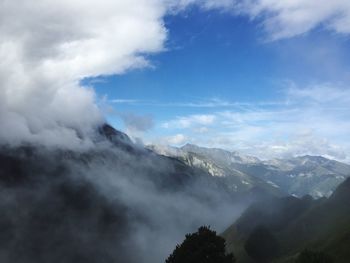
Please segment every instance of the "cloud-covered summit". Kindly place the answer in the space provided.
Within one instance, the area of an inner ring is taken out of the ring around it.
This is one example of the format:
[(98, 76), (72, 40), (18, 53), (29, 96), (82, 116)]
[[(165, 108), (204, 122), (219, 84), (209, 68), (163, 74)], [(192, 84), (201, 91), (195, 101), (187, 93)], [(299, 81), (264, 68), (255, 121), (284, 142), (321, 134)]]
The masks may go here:
[(54, 145), (74, 146), (90, 144), (84, 140), (93, 127), (104, 120), (95, 102), (96, 100), (94, 91), (79, 84), (82, 78), (103, 75), (120, 74), (129, 69), (147, 66), (148, 62), (143, 54), (161, 51), (166, 37), (166, 30), (163, 25), (162, 20), (165, 10), (161, 2), (156, 0), (126, 1), (119, 0), (87, 1), (48, 1), (42, 0), (31, 2), (18, 0), (12, 1), (1, 1), (0, 13), (0, 120), (1, 124), (0, 137), (1, 141), (20, 143), (24, 141)]

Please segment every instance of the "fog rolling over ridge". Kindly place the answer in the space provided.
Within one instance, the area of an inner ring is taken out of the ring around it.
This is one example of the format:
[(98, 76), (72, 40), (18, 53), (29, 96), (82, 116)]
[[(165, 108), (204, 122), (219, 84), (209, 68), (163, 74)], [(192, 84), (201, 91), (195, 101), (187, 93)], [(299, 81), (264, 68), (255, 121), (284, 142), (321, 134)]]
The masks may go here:
[[(178, 242), (182, 240), (185, 233), (192, 232), (201, 225), (210, 225), (219, 231), (223, 230), (233, 222), (252, 201), (284, 195), (275, 186), (243, 173), (237, 172), (240, 180), (249, 183), (240, 183), (229, 175), (217, 176), (202, 166), (188, 165), (180, 159), (160, 155), (132, 142), (127, 135), (116, 130), (107, 124), (95, 129), (94, 136), (89, 139), (95, 144), (93, 148), (78, 151), (52, 147), (36, 146), (29, 143), (16, 147), (3, 144), (0, 149), (0, 180), (1, 192), (0, 207), (5, 211), (0, 220), (0, 228), (4, 230), (0, 242), (1, 262), (107, 262), (162, 262)], [(233, 182), (238, 187), (232, 187)]]
[(132, 144), (128, 137), (107, 125), (94, 135), (95, 147), (88, 151), (81, 152), (28, 145), (19, 147), (2, 146), (0, 152), (0, 174), (1, 196), (0, 205), (4, 213), (0, 221), (0, 227), (4, 231), (0, 244), (1, 262), (162, 262), (185, 233), (195, 230), (199, 225), (208, 224), (221, 231), (236, 218), (252, 197), (236, 196), (226, 185), (200, 170), (194, 169), (175, 159), (160, 156), (139, 146)]
[(49, 2), (41, 0), (30, 3), (19, 0), (11, 1), (2, 0), (0, 12), (0, 87), (0, 140), (13, 145), (28, 142), (72, 149), (92, 147), (90, 137), (95, 127), (103, 123), (103, 117), (96, 103), (97, 99), (93, 87), (83, 87), (80, 82), (84, 78), (104, 75), (120, 74), (129, 69), (147, 66), (148, 62), (143, 54), (156, 52), (162, 50), (166, 32), (161, 19), (166, 10), (159, 0), (126, 1), (121, 0), (85, 1), (78, 0), (72, 1)]
[[(228, 101), (237, 98), (249, 97), (262, 78), (268, 79), (260, 65), (275, 60), (258, 53), (261, 43), (233, 47), (246, 37), (252, 42), (253, 29), (230, 30), (221, 34), (220, 29), (229, 29), (225, 23), (240, 26), (250, 19), (251, 27), (259, 16), (266, 34), (273, 34), (264, 45), (270, 45), (270, 41), (305, 33), (331, 17), (342, 23), (346, 20), (332, 15), (349, 6), (340, 2), (330, 13), (318, 18), (286, 21), (280, 12), (289, 17), (289, 6), (286, 10), (279, 3), (271, 9), (257, 1), (245, 1), (241, 6), (232, 0), (72, 0), (50, 1), (0, 0), (0, 211), (0, 263), (162, 263), (185, 235), (203, 225), (209, 225), (219, 233), (232, 224), (248, 206), (257, 200), (264, 201), (292, 195), (291, 201), (308, 194), (316, 197), (316, 203), (331, 195), (333, 190), (350, 175), (350, 166), (318, 156), (304, 156), (266, 161), (239, 153), (187, 144), (180, 148), (169, 148), (164, 152), (156, 146), (146, 147), (140, 139), (128, 137), (133, 132), (148, 141), (184, 143), (192, 135), (195, 142), (206, 141), (236, 144), (262, 150), (276, 147), (269, 138), (277, 134), (282, 138), (292, 138), (294, 133), (303, 137), (299, 146), (293, 149), (293, 140), (281, 143), (292, 152), (309, 148), (347, 160), (349, 146), (339, 147), (339, 141), (347, 142), (348, 119), (349, 92), (340, 92), (324, 100), (332, 89), (318, 88), (303, 92), (295, 85), (284, 92), (286, 97), (262, 97), (250, 102)], [(129, 83), (127, 78), (119, 77), (133, 70), (138, 70)], [(299, 30), (304, 21), (314, 21), (308, 30)], [(232, 92), (231, 87), (244, 87), (249, 93)], [(228, 37), (237, 32), (252, 33), (248, 36)], [(295, 26), (294, 35), (284, 31), (291, 24)], [(257, 54), (259, 64), (249, 65), (255, 56), (245, 54)], [(308, 5), (299, 11), (307, 15), (312, 8)], [(268, 25), (278, 23), (280, 30), (271, 30)], [(273, 20), (265, 19), (265, 13), (277, 15)], [(344, 98), (336, 108), (329, 107), (340, 98)], [(249, 83), (240, 78), (257, 75)], [(228, 22), (239, 14), (240, 22)], [(326, 92), (314, 97), (313, 90)], [(226, 15), (225, 19), (214, 20), (217, 15)], [(225, 101), (218, 97), (233, 94)], [(261, 88), (267, 91), (267, 85), (261, 81)], [(334, 25), (330, 29), (339, 33), (339, 28)], [(313, 117), (325, 115), (325, 121)], [(199, 95), (209, 96), (190, 101)], [(213, 87), (218, 87), (216, 95), (212, 93)], [(155, 133), (148, 138), (147, 130)], [(209, 41), (199, 47), (198, 42)], [(156, 72), (158, 66), (165, 70)]]
[(163, 20), (172, 1), (145, 0), (139, 1), (108, 0), (98, 1), (68, 1), (50, 2), (41, 0), (29, 3), (20, 0), (12, 1), (0, 1), (0, 123), (0, 206), (3, 212), (0, 222), (2, 233), (0, 240), (0, 261), (5, 263), (90, 262), (162, 262), (185, 233), (196, 229), (199, 225), (209, 224), (221, 231), (236, 218), (251, 197), (237, 197), (220, 181), (175, 159), (160, 156), (132, 143), (128, 137), (108, 126), (104, 126), (105, 120), (98, 105), (99, 99), (92, 88), (81, 85), (83, 78), (119, 74), (131, 69), (151, 66), (145, 54), (163, 51), (167, 33)]

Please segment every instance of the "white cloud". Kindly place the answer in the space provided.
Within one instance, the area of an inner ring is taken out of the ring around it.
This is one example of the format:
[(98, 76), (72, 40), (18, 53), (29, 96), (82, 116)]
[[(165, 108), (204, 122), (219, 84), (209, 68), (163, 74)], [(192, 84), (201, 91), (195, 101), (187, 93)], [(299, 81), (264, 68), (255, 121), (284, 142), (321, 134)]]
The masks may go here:
[(200, 128), (195, 128), (194, 131), (195, 132), (202, 134), (207, 133), (209, 132), (209, 128), (205, 127), (198, 127)]
[(182, 117), (178, 117), (175, 119), (168, 122), (163, 123), (161, 126), (164, 128), (180, 128), (178, 129), (188, 128), (200, 125), (209, 125), (215, 122), (216, 116), (209, 114), (200, 114), (198, 115), (193, 115)]
[[(219, 147), (231, 150), (238, 150), (247, 154), (256, 156), (261, 159), (284, 158), (288, 158), (296, 156), (309, 155), (321, 155), (325, 157), (342, 161), (349, 162), (350, 160), (348, 152), (350, 148), (340, 144), (332, 143), (327, 138), (321, 137), (313, 131), (309, 131), (308, 133), (299, 133), (296, 131), (290, 134), (287, 139), (279, 138), (274, 136), (257, 139), (261, 135), (257, 133), (250, 133), (248, 137), (240, 136), (244, 133), (220, 134), (209, 141), (209, 146)], [(257, 134), (257, 138), (253, 136)]]
[(274, 40), (292, 37), (306, 33), (311, 30), (320, 27), (339, 33), (350, 34), (350, 1), (346, 0), (282, 0), (181, 0), (179, 1), (169, 1), (181, 8), (190, 5), (197, 5), (205, 9), (217, 9), (233, 13), (235, 15), (244, 15), (248, 16), (252, 19), (256, 19), (262, 22), (270, 40)]
[(111, 103), (120, 104), (139, 104), (140, 101), (139, 100), (129, 99), (114, 99), (110, 101)]
[[(216, 108), (220, 107), (224, 108), (231, 107), (229, 108), (235, 107), (239, 108), (253, 105), (251, 103), (239, 102), (231, 102), (218, 98), (211, 98), (209, 99), (205, 99), (197, 101), (181, 102), (167, 102), (153, 101), (134, 99), (115, 99), (109, 100), (110, 103), (117, 104), (123, 104), (141, 106), (163, 107), (167, 107), (169, 108), (174, 107), (174, 108), (178, 107), (183, 108)], [(280, 103), (281, 102), (266, 101), (258, 103), (261, 105), (272, 106)]]
[(296, 99), (305, 100), (305, 102), (314, 102), (323, 104), (328, 103), (332, 105), (337, 107), (340, 105), (350, 108), (350, 88), (340, 87), (334, 88), (334, 85), (330, 84), (324, 84), (322, 85), (314, 85), (303, 89), (293, 86), (288, 89), (288, 94), (292, 99)]
[(248, 14), (252, 17), (263, 16), (265, 29), (269, 32), (272, 40), (291, 37), (305, 33), (320, 26), (333, 31), (346, 34), (350, 33), (350, 2), (346, 0), (335, 0), (331, 1), (323, 0), (312, 0), (308, 1), (300, 0), (288, 0), (284, 1), (274, 0), (260, 0), (256, 1), (245, 1), (242, 11)]
[(120, 112), (116, 114), (121, 118), (124, 123), (126, 130), (126, 132), (130, 135), (136, 135), (140, 133), (146, 132), (153, 128), (154, 124), (154, 121), (153, 116), (149, 115), (143, 115), (137, 114), (130, 112)]
[(198, 5), (203, 8), (206, 9), (230, 9), (235, 7), (236, 5), (236, 1), (230, 0), (171, 0), (168, 2), (172, 8), (179, 9), (183, 9), (191, 5)]
[[(350, 93), (348, 89), (329, 84), (298, 88), (295, 84), (286, 89), (285, 97), (281, 98), (281, 103), (276, 103), (272, 106), (262, 104), (258, 102), (240, 109), (222, 111), (218, 109), (210, 115), (212, 120), (209, 124), (195, 125), (187, 120), (192, 120), (194, 115), (179, 117), (166, 123), (165, 127), (168, 134), (170, 131), (177, 132), (181, 129), (181, 133), (187, 137), (189, 142), (210, 147), (218, 147), (233, 150), (238, 150), (248, 154), (255, 155), (262, 159), (308, 154), (325, 156), (343, 161), (350, 162), (350, 140), (348, 132), (350, 131)], [(205, 133), (200, 133), (198, 129), (204, 129)]]
[(344, 161), (348, 161), (347, 156), (345, 149), (342, 149), (339, 145), (333, 144), (325, 138), (318, 137), (314, 133), (310, 132), (309, 134), (299, 134), (289, 141), (285, 142), (277, 142), (271, 145), (262, 145), (256, 148), (262, 151), (258, 154), (265, 154), (272, 157), (289, 157), (303, 155), (322, 155), (329, 158), (336, 159)]
[(0, 139), (4, 142), (46, 142), (54, 145), (73, 146), (89, 144), (81, 135), (92, 132), (92, 127), (104, 121), (95, 103), (95, 95), (93, 90), (81, 87), (78, 82), (85, 77), (124, 73), (128, 69), (147, 66), (149, 63), (143, 54), (162, 51), (167, 32), (161, 20), (166, 12), (165, 5), (159, 0), (105, 0), (95, 1), (91, 0), (59, 1), (38, 0), (34, 1), (13, 0), (9, 1), (0, 0), (0, 124)]
[(164, 137), (161, 139), (161, 143), (165, 145), (180, 146), (187, 142), (188, 138), (183, 134), (177, 134), (173, 136)]

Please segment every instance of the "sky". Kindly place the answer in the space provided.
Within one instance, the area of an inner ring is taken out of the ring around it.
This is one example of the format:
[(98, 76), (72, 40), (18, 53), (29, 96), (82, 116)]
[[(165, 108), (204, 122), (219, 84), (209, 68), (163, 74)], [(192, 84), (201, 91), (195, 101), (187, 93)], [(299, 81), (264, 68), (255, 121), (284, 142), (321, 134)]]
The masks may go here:
[(296, 155), (315, 154), (349, 161), (350, 103), (350, 92), (348, 85), (350, 78), (350, 44), (348, 35), (338, 33), (323, 27), (317, 27), (302, 34), (274, 40), (265, 32), (260, 19), (253, 20), (249, 17), (222, 10), (204, 10), (195, 6), (181, 13), (168, 15), (163, 19), (168, 32), (165, 50), (149, 57), (150, 66), (121, 75), (104, 78), (91, 79), (98, 95), (106, 100), (111, 111), (107, 113), (109, 121), (115, 126), (148, 143), (155, 144), (159, 143), (180, 146), (186, 143), (193, 143), (209, 147), (218, 147), (230, 150), (235, 150), (265, 158), (288, 157)]
[(62, 1), (55, 3), (45, 0), (29, 4), (21, 0), (1, 1), (0, 18), (0, 119), (2, 126), (0, 138), (10, 143), (27, 141), (65, 147), (92, 146), (88, 138), (94, 127), (105, 120), (144, 144), (157, 144), (179, 146), (189, 143), (238, 151), (264, 159), (288, 157), (307, 154), (320, 155), (350, 163), (350, 103), (350, 2), (346, 0), (324, 1), (280, 0), (140, 0)]

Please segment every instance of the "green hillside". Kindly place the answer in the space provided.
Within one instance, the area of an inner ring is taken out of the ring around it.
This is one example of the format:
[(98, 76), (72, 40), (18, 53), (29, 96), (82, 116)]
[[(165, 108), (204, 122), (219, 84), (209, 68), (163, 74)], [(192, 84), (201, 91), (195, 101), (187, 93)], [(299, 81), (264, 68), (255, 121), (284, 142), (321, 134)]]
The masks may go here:
[(350, 263), (350, 178), (341, 184), (331, 197), (315, 200), (307, 196), (301, 199), (293, 197), (279, 198), (275, 198), (252, 205), (237, 221), (226, 230), (223, 234), (227, 242), (227, 249), (235, 254), (239, 262), (246, 263), (255, 262), (246, 252), (244, 247), (247, 240), (257, 227), (265, 226), (277, 240), (279, 244), (279, 250), (276, 257), (272, 262), (294, 262), (294, 258), (302, 251), (306, 248), (317, 251), (322, 251), (332, 256), (335, 263)]

